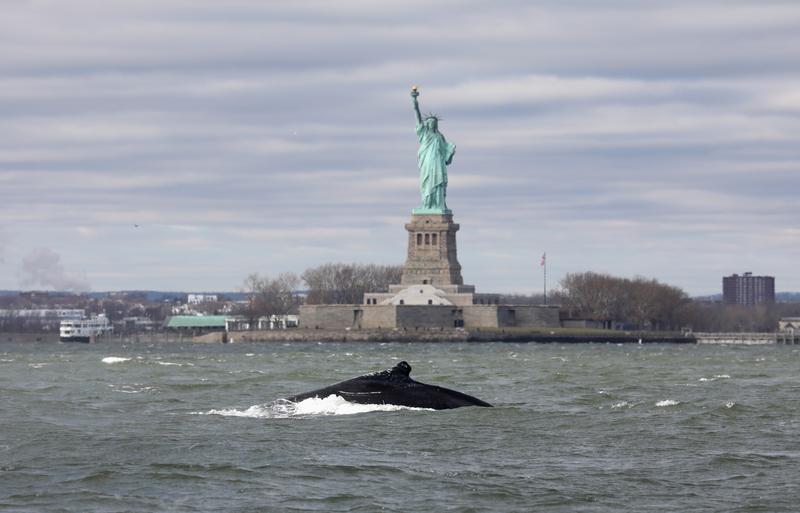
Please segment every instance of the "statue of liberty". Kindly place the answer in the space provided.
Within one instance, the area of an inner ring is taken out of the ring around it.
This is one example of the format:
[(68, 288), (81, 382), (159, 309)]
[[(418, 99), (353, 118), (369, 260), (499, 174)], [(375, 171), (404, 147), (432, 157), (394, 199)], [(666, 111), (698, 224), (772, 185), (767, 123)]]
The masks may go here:
[(423, 121), (420, 111), (417, 98), (419, 94), (415, 85), (411, 92), (417, 122), (416, 129), (420, 144), (418, 152), (418, 165), (420, 173), (420, 180), (421, 206), (413, 210), (413, 214), (452, 214), (446, 204), (446, 191), (448, 180), (446, 166), (450, 164), (454, 155), (456, 146), (447, 142), (444, 136), (438, 130), (438, 118), (434, 115), (427, 115)]

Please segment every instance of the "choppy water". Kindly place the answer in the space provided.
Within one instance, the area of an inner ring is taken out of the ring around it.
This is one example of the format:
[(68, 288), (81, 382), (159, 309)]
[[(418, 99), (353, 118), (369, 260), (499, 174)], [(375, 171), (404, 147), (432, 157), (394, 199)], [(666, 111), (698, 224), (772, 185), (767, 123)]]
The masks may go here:
[[(520, 511), (798, 511), (800, 499), (800, 351), (792, 347), (711, 347), (678, 345), (348, 344), (295, 344), (116, 346), (112, 345), (0, 344), (0, 510), (14, 512), (308, 511), (473, 512)], [(415, 379), (454, 388), (494, 403), (497, 407), (433, 411), (351, 405), (335, 398), (293, 406), (272, 400), (391, 366), (402, 358), (411, 363)]]

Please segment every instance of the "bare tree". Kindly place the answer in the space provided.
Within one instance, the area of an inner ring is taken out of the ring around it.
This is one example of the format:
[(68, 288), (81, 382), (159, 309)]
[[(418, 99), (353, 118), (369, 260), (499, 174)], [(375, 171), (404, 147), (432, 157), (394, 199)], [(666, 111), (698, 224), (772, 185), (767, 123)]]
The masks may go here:
[(625, 288), (624, 280), (607, 275), (590, 272), (567, 274), (561, 283), (564, 293), (565, 305), (570, 312), (575, 315), (600, 319), (622, 319), (630, 291)]
[(296, 292), (300, 280), (295, 274), (286, 272), (280, 274), (275, 278), (263, 277), (256, 273), (248, 275), (243, 284), (243, 290), (248, 296), (248, 305), (240, 313), (248, 319), (251, 327), (255, 327), (259, 318), (275, 315), (282, 315), (296, 312), (299, 304), (299, 298)]
[(634, 279), (620, 278), (591, 272), (568, 274), (562, 281), (565, 306), (572, 315), (597, 319), (626, 321), (644, 329), (677, 329), (681, 324), (688, 297), (681, 289), (660, 283), (656, 280), (639, 277)]
[(308, 289), (308, 295), (306, 300), (307, 304), (347, 304), (362, 303), (364, 292), (380, 292), (388, 290), (388, 284), (399, 283), (402, 273), (402, 266), (393, 266), (369, 264), (361, 264), (327, 263), (314, 268), (307, 269), (301, 276)]

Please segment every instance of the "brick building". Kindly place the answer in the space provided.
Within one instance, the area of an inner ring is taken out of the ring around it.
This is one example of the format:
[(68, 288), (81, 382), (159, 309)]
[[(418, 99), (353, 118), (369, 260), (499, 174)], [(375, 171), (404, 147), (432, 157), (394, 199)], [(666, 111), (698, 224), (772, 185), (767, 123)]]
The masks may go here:
[(775, 303), (775, 294), (774, 277), (770, 276), (753, 276), (751, 272), (747, 272), (742, 275), (733, 274), (732, 276), (723, 277), (723, 299), (725, 303), (752, 306), (762, 304)]

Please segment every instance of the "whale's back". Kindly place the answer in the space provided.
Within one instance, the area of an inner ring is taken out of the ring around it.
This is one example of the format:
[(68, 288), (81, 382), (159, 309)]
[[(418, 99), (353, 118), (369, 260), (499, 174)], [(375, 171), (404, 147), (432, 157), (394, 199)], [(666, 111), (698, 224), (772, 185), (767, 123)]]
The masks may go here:
[(448, 409), (466, 406), (476, 406), (491, 407), (491, 404), (466, 394), (442, 387), (420, 383), (410, 378), (411, 366), (404, 360), (391, 369), (361, 376), (315, 390), (287, 398), (290, 402), (297, 402), (314, 397), (324, 398), (333, 395), (337, 395), (350, 402), (361, 404), (388, 404), (411, 407), (437, 409)]

